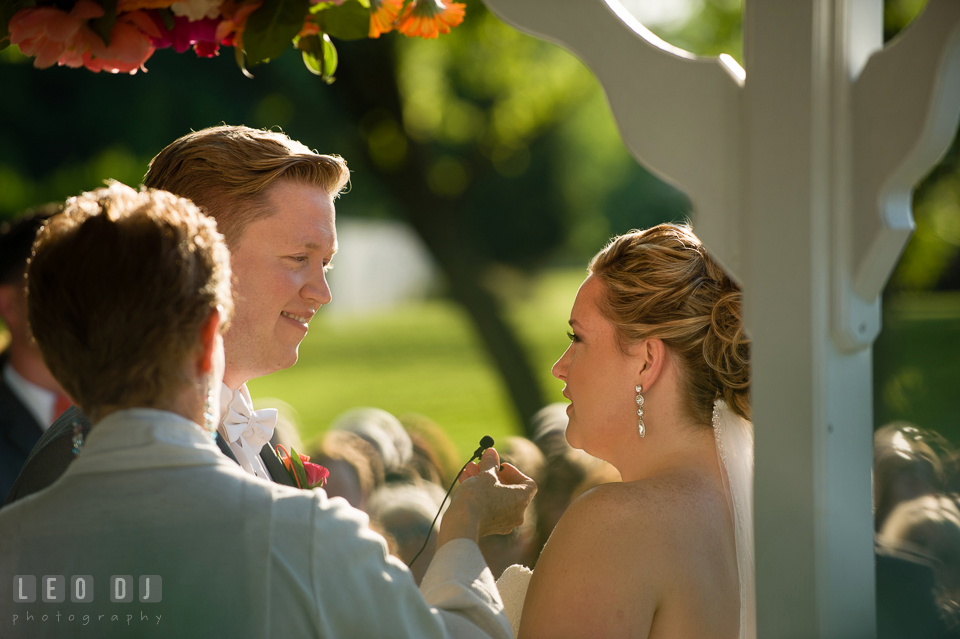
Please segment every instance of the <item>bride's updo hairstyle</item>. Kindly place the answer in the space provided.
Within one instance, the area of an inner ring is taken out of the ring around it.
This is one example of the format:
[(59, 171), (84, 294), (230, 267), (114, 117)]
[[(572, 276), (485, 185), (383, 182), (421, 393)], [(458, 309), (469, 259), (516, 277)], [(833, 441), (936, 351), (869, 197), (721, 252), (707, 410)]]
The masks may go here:
[(599, 310), (615, 327), (621, 347), (651, 338), (660, 339), (680, 361), (682, 391), (688, 414), (701, 423), (710, 424), (715, 400), (722, 399), (739, 415), (750, 420), (750, 341), (743, 329), (740, 289), (711, 257), (688, 225), (662, 224), (643, 231), (636, 231), (614, 238), (592, 260), (588, 270), (605, 287)]

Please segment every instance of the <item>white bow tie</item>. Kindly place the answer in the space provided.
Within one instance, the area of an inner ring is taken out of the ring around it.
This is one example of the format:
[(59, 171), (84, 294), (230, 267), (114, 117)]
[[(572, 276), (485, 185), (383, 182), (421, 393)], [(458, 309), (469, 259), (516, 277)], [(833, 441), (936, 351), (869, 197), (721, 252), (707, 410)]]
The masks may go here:
[(238, 442), (245, 449), (248, 445), (256, 455), (260, 450), (271, 439), (274, 433), (279, 414), (277, 409), (269, 408), (253, 411), (244, 392), (245, 386), (239, 389), (233, 396), (225, 410), (222, 422), (226, 437), (227, 443)]

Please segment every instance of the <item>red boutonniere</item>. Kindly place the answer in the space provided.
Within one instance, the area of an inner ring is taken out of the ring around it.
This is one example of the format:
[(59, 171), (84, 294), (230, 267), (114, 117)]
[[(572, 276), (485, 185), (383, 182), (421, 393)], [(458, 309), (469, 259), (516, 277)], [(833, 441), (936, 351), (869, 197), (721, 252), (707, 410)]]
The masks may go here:
[(299, 488), (310, 489), (324, 486), (329, 476), (329, 470), (322, 466), (311, 462), (309, 456), (297, 453), (293, 448), (289, 454), (282, 445), (277, 445), (276, 451), (295, 484)]

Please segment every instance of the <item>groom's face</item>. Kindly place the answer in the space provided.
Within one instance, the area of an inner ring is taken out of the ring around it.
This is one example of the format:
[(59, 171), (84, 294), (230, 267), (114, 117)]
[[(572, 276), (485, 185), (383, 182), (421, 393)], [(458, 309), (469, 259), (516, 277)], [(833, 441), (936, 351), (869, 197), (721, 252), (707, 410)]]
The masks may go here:
[(225, 384), (234, 389), (247, 381), (291, 366), (297, 361), (299, 344), (307, 333), (309, 323), (321, 305), (331, 302), (331, 293), (325, 276), (337, 247), (333, 198), (318, 185), (282, 179), (270, 187), (266, 193), (273, 214), (251, 223), (231, 252), (231, 262), (234, 278), (235, 315), (224, 339), (226, 358)]

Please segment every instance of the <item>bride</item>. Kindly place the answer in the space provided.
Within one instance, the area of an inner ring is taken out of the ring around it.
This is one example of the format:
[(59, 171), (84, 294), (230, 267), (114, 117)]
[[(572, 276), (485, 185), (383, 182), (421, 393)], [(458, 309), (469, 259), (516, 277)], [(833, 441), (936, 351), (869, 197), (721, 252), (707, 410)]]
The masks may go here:
[(743, 332), (740, 290), (709, 255), (688, 226), (665, 225), (616, 237), (592, 261), (570, 314), (571, 344), (552, 370), (565, 384), (563, 395), (569, 399), (568, 443), (614, 465), (624, 482), (602, 485), (577, 499), (560, 519), (535, 568), (523, 605), (518, 637), (695, 637), (754, 638), (756, 633), (752, 527), (753, 440), (749, 401), (749, 340)]

